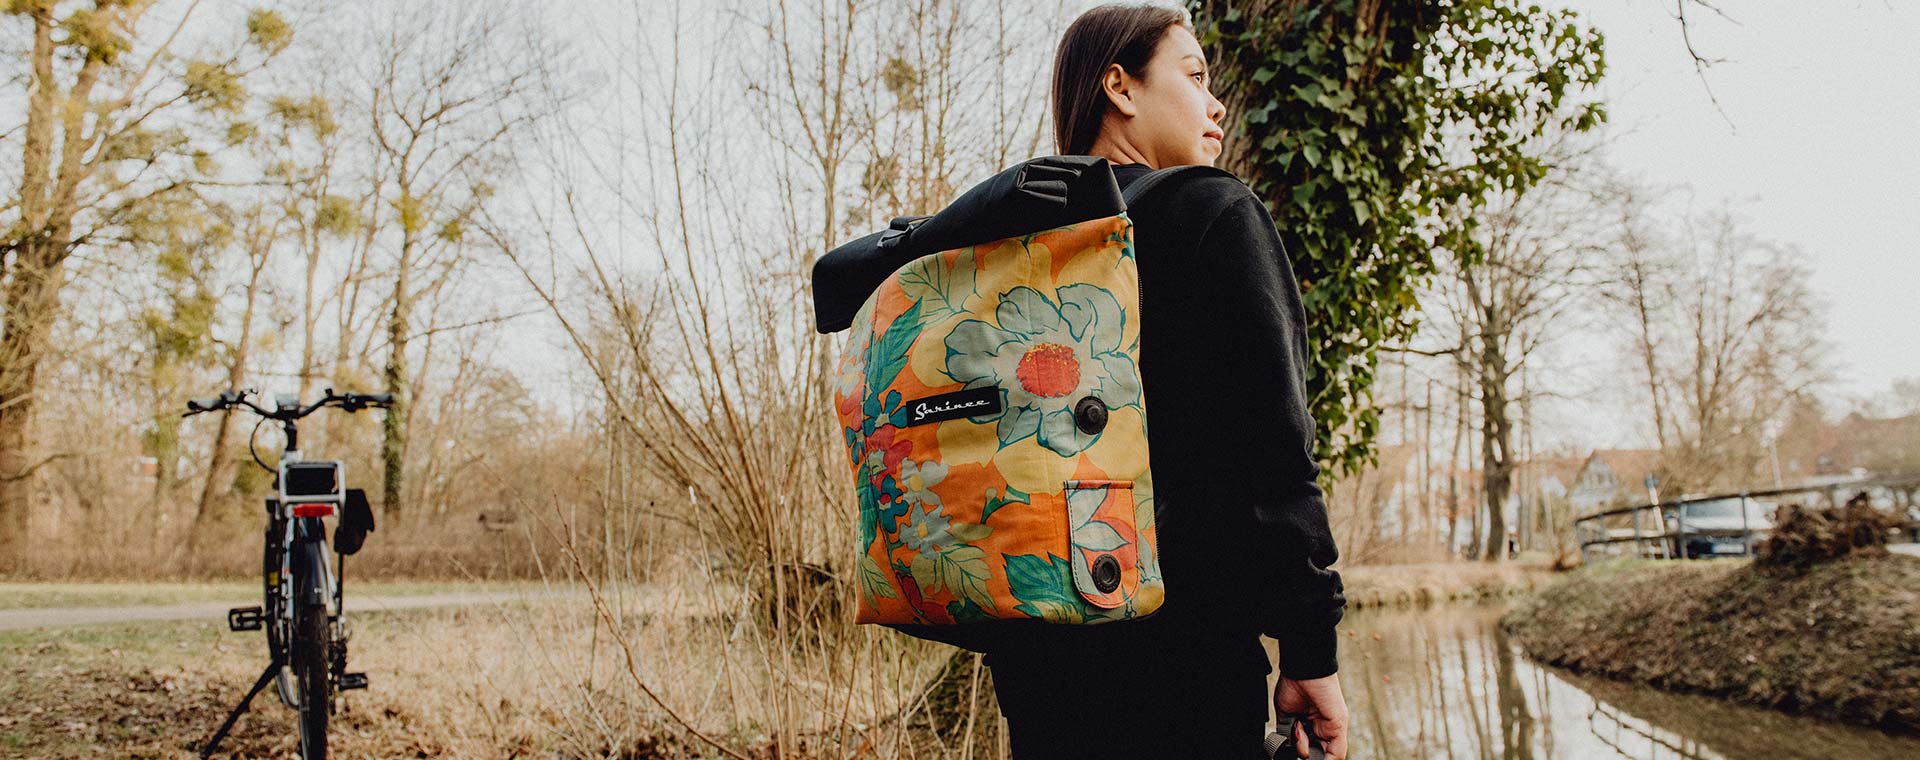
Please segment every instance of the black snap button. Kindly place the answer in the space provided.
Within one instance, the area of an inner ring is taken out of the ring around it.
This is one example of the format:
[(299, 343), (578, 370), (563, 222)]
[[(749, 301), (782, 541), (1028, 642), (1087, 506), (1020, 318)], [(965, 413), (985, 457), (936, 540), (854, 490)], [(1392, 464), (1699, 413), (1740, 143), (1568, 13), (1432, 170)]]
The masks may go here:
[(1097, 434), (1107, 425), (1108, 409), (1102, 400), (1094, 396), (1087, 396), (1076, 402), (1073, 414), (1076, 426), (1081, 432), (1090, 435)]
[(1102, 593), (1110, 593), (1119, 587), (1121, 572), (1120, 565), (1117, 559), (1111, 554), (1103, 554), (1096, 558), (1091, 567), (1091, 574), (1095, 587)]

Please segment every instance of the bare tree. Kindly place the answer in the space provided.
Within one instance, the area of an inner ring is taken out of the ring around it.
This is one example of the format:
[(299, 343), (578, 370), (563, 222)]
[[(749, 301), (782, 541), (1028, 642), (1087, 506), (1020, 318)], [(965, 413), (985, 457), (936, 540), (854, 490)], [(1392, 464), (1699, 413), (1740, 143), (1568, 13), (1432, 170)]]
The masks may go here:
[(1643, 371), (1655, 429), (1672, 488), (1744, 487), (1762, 459), (1767, 422), (1783, 416), (1795, 398), (1816, 388), (1826, 378), (1820, 320), (1823, 306), (1809, 286), (1810, 269), (1796, 248), (1763, 240), (1741, 230), (1733, 214), (1724, 207), (1678, 220), (1678, 234), (1659, 235), (1646, 190), (1615, 181), (1610, 190), (1618, 226), (1612, 250), (1615, 276), (1606, 283), (1607, 300), (1630, 332), (1632, 361)]
[(409, 430), (419, 383), (409, 352), (420, 328), (417, 309), (442, 288), (462, 264), (461, 246), (477, 212), (497, 188), (487, 177), (509, 135), (535, 118), (524, 102), (533, 87), (538, 64), (553, 52), (537, 47), (537, 37), (513, 37), (504, 12), (494, 5), (421, 6), (396, 13), (377, 48), (378, 58), (370, 79), (368, 112), (375, 157), (385, 182), (380, 191), (397, 224), (398, 240), (390, 262), (391, 292), (386, 304), (384, 385), (395, 399), (383, 418), (382, 463), (383, 510), (394, 519), (403, 519)]
[(1516, 432), (1516, 415), (1529, 400), (1517, 380), (1529, 361), (1565, 328), (1560, 319), (1583, 295), (1582, 283), (1600, 247), (1601, 219), (1582, 171), (1592, 163), (1592, 147), (1561, 140), (1544, 149), (1550, 168), (1541, 183), (1518, 197), (1504, 190), (1478, 213), (1480, 222), (1471, 245), (1455, 247), (1443, 265), (1435, 312), (1458, 330), (1459, 343), (1437, 351), (1454, 355), (1472, 398), (1478, 402), (1481, 449), (1481, 493), (1487, 513), (1482, 559), (1495, 562), (1505, 557), (1507, 527), (1504, 513), (1521, 459)]
[[(245, 278), (239, 288), (241, 295), (234, 338), (225, 345), (225, 388), (232, 389), (245, 387), (249, 364), (255, 349), (258, 308), (266, 297), (268, 265), (286, 230), (286, 218), (274, 204), (270, 202), (244, 207), (213, 205), (214, 213), (231, 233), (230, 240), (245, 259)], [(227, 408), (219, 412), (207, 476), (195, 511), (188, 557), (197, 558), (202, 547), (206, 545), (213, 529), (233, 514), (220, 508), (231, 492), (234, 458), (232, 441), (238, 421), (237, 411)]]
[(1652, 225), (1651, 209), (1658, 198), (1636, 184), (1615, 179), (1609, 188), (1618, 223), (1611, 264), (1615, 275), (1600, 292), (1632, 324), (1634, 365), (1640, 369), (1656, 440), (1661, 449), (1665, 449), (1669, 441), (1668, 404), (1659, 368), (1661, 333), (1656, 324), (1663, 304), (1667, 302), (1668, 287), (1678, 276), (1677, 262), (1665, 253), (1659, 230)]

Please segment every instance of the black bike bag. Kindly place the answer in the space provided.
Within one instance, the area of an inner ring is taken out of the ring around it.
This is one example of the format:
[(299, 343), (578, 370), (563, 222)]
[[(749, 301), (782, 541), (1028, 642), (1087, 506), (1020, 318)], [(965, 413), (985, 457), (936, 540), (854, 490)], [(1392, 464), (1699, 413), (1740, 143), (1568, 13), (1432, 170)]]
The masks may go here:
[(363, 489), (348, 489), (339, 522), (336, 528), (334, 538), (334, 548), (340, 555), (353, 555), (362, 548), (366, 535), (375, 530), (374, 518), (367, 498)]

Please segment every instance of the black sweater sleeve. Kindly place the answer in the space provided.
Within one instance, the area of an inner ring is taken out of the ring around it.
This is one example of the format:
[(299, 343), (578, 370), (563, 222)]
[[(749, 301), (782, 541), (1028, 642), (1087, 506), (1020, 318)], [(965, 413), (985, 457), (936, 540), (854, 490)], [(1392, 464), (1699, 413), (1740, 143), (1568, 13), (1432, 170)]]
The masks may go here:
[(1198, 252), (1228, 331), (1237, 338), (1233, 358), (1208, 369), (1213, 381), (1232, 392), (1238, 403), (1221, 418), (1223, 440), (1233, 442), (1232, 457), (1220, 470), (1245, 475), (1224, 486), (1233, 523), (1244, 525), (1249, 532), (1243, 564), (1264, 594), (1251, 602), (1260, 630), (1278, 641), (1281, 674), (1291, 679), (1312, 679), (1336, 673), (1337, 623), (1342, 619), (1346, 600), (1340, 574), (1329, 567), (1338, 559), (1314, 459), (1315, 425), (1308, 406), (1305, 379), (1307, 353), (1304, 314), (1298, 284), (1275, 225), (1263, 204), (1244, 185), (1239, 185), (1201, 237)]

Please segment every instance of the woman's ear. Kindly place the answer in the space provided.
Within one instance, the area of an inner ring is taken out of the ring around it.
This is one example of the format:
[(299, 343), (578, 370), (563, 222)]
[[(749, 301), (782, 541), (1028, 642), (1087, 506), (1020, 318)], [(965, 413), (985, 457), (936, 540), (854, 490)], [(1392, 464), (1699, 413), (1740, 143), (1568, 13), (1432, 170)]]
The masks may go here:
[(1109, 66), (1103, 75), (1101, 84), (1107, 98), (1114, 108), (1123, 114), (1130, 117), (1138, 115), (1137, 106), (1131, 98), (1132, 78), (1124, 70), (1122, 66), (1116, 63)]

